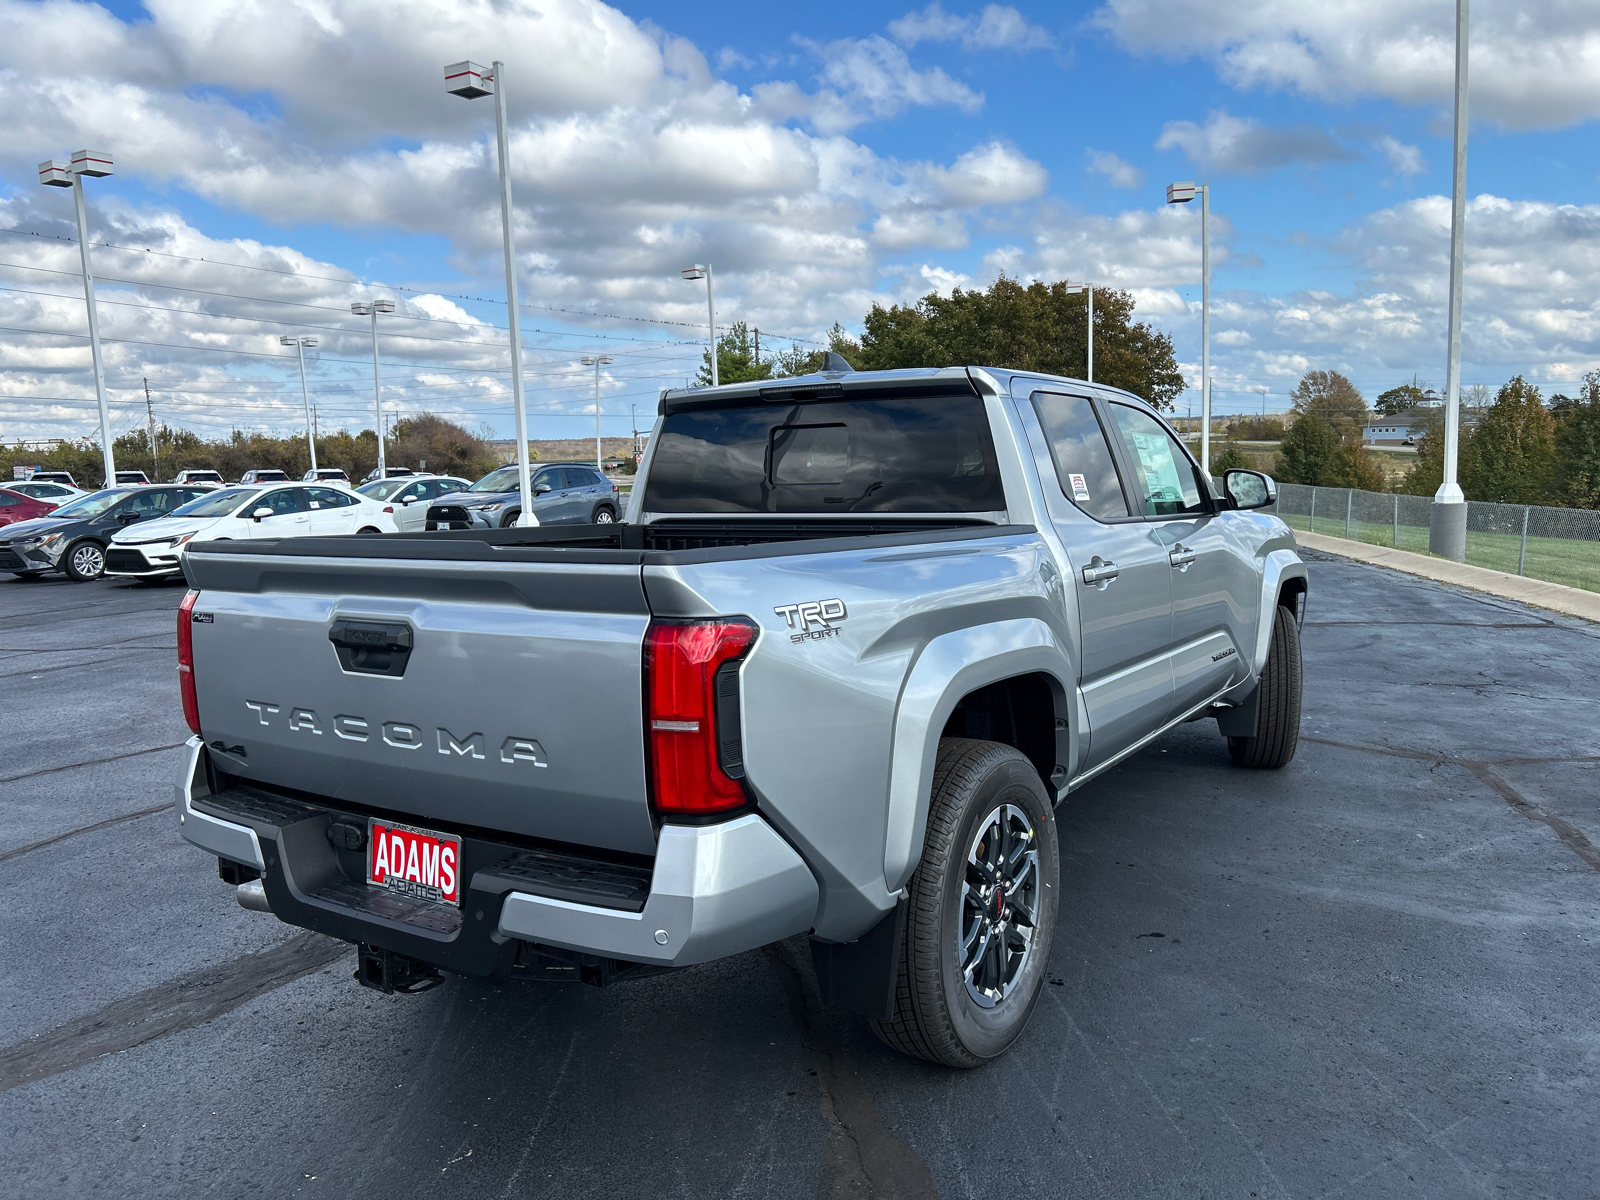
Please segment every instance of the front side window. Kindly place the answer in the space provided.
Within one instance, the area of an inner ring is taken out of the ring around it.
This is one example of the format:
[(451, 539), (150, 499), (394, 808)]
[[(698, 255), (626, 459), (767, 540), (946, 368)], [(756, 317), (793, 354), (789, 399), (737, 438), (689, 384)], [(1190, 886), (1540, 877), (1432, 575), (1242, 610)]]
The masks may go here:
[(1032, 396), (1035, 410), (1048, 442), (1060, 486), (1064, 494), (1081, 510), (1103, 521), (1131, 516), (1105, 432), (1090, 401), (1086, 397), (1040, 392)]
[(1004, 510), (1005, 500), (986, 412), (979, 396), (961, 394), (893, 396), (867, 400), (843, 399), (673, 413), (663, 421), (646, 486), (644, 509), (651, 512), (836, 513), (972, 513)]
[(242, 516), (249, 517), (262, 507), (271, 509), (274, 516), (288, 515), (301, 511), (301, 495), (297, 489), (281, 489), (266, 493), (241, 513)]
[(1144, 516), (1178, 516), (1208, 512), (1199, 483), (1197, 470), (1177, 442), (1158, 421), (1146, 413), (1123, 404), (1112, 404), (1111, 409), (1127, 449), (1134, 462), (1138, 495)]

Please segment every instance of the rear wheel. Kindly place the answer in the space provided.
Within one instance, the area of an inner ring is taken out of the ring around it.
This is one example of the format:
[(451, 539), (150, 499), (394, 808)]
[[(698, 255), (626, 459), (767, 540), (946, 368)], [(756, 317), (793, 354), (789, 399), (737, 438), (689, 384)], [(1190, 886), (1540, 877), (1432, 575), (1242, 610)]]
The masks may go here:
[(615, 511), (610, 506), (601, 506), (595, 511), (592, 523), (599, 524), (610, 524), (615, 523), (616, 519)]
[(905, 928), (891, 1020), (872, 1022), (875, 1033), (894, 1050), (953, 1067), (973, 1068), (1003, 1053), (1022, 1032), (1037, 1001), (1045, 975), (1057, 909), (1058, 849), (1051, 803), (1034, 765), (1016, 749), (996, 743), (969, 739), (943, 739), (939, 745), (924, 851), (909, 886)]
[(105, 566), (105, 556), (103, 547), (98, 543), (91, 540), (84, 540), (69, 546), (61, 560), (62, 569), (68, 577), (76, 582), (87, 582), (98, 578), (103, 574)]
[(1227, 738), (1230, 756), (1237, 766), (1275, 770), (1288, 764), (1296, 753), (1300, 723), (1303, 679), (1299, 627), (1293, 612), (1277, 606), (1268, 655), (1259, 684), (1256, 735), (1252, 737), (1231, 737)]

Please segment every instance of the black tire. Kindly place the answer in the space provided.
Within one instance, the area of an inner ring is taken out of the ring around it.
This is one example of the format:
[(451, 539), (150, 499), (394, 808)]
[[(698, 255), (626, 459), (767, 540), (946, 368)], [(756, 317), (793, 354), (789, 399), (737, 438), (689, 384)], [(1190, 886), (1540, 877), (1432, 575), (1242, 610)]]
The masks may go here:
[(507, 512), (500, 522), (500, 528), (511, 528), (515, 526), (520, 516), (520, 510)]
[[(871, 1022), (876, 1035), (894, 1050), (952, 1067), (974, 1068), (1000, 1055), (1020, 1036), (1037, 1001), (1047, 970), (1058, 899), (1058, 847), (1051, 801), (1033, 764), (1017, 750), (997, 743), (970, 739), (943, 739), (938, 750), (924, 851), (909, 884), (906, 923), (891, 1020)], [(983, 866), (969, 862), (969, 854), (982, 860), (996, 853), (1008, 837), (1017, 848), (1009, 856), (1021, 866), (999, 870), (998, 922), (988, 916), (990, 901)], [(966, 951), (973, 945), (1001, 947), (996, 955)], [(1032, 904), (1031, 939), (1025, 917)], [(996, 837), (997, 819), (1009, 829)]]
[(612, 524), (616, 522), (616, 511), (609, 505), (600, 505), (594, 512), (591, 523), (598, 524)]
[(92, 539), (83, 539), (68, 546), (60, 558), (60, 566), (67, 577), (75, 582), (90, 582), (103, 576), (105, 564), (104, 547)]
[(1276, 608), (1270, 646), (1259, 686), (1256, 737), (1227, 737), (1228, 749), (1233, 762), (1238, 766), (1263, 769), (1278, 769), (1288, 764), (1296, 754), (1301, 718), (1303, 676), (1299, 626), (1292, 611), (1280, 606)]
[(27, 581), (36, 580), (42, 577), (45, 572), (41, 571), (21, 571), (19, 572), (13, 572), (14, 577), (18, 579)]
[(381, 535), (382, 531), (378, 528), (369, 526), (361, 528), (357, 532), (357, 536), (366, 535)]

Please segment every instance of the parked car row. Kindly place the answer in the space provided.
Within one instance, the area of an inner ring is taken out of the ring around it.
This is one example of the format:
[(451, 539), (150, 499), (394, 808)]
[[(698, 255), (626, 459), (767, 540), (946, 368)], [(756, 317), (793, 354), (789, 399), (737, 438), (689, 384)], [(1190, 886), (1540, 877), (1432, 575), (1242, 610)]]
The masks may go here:
[[(219, 485), (214, 479), (196, 478), (175, 484), (121, 486), (83, 494), (68, 484), (36, 478), (0, 490), (0, 569), (28, 579), (57, 571), (80, 583), (103, 576), (153, 581), (180, 575), (183, 549), (190, 542), (421, 532), (435, 529), (510, 526), (522, 512), (517, 467), (499, 468), (475, 483), (455, 476), (422, 475), (399, 468), (352, 491), (342, 471), (336, 479), (292, 482), (279, 471), (253, 471), (238, 485)], [(593, 468), (575, 464), (539, 464), (532, 476), (531, 524), (614, 523), (623, 512), (619, 489)], [(61, 494), (32, 494), (40, 489), (59, 489)]]

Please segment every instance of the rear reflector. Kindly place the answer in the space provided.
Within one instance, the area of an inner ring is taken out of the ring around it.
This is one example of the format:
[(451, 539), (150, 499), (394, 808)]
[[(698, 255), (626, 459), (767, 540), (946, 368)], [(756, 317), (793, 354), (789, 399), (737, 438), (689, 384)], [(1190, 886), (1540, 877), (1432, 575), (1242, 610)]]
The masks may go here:
[(746, 803), (739, 743), (737, 696), (737, 665), (755, 641), (756, 627), (744, 621), (717, 620), (690, 622), (656, 622), (649, 627), (645, 641), (645, 678), (651, 794), (655, 809), (663, 814), (698, 815), (738, 808)]
[(193, 671), (192, 634), (192, 615), (194, 606), (200, 594), (198, 590), (189, 590), (179, 607), (177, 622), (178, 667), (183, 714), (188, 725), (196, 735), (201, 732), (195, 683)]

